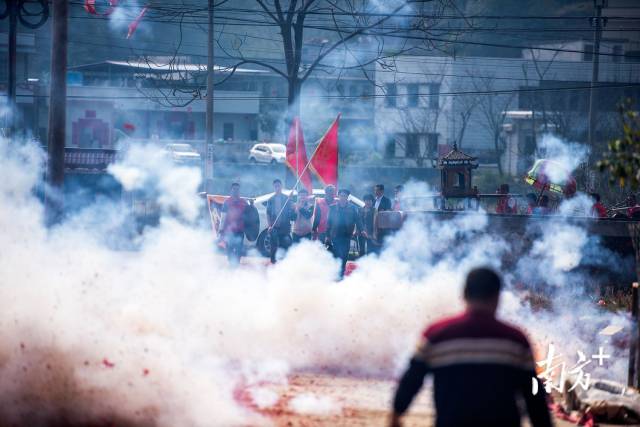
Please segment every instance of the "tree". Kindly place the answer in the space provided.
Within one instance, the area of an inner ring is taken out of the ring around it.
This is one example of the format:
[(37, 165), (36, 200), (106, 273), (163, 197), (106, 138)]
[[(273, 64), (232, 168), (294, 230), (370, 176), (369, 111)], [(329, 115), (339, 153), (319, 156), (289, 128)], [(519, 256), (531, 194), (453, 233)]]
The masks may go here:
[(506, 117), (505, 111), (508, 111), (515, 98), (515, 92), (511, 91), (506, 93), (498, 94), (491, 93), (497, 90), (495, 77), (491, 75), (481, 76), (482, 77), (472, 76), (471, 80), (474, 90), (481, 93), (478, 98), (477, 108), (481, 117), (480, 124), (491, 136), (499, 174), (503, 176), (502, 157), (505, 153), (506, 145), (502, 137), (502, 132)]
[(622, 128), (623, 132), (622, 136), (612, 141), (608, 145), (608, 151), (604, 155), (597, 165), (601, 172), (607, 172), (609, 176), (609, 180), (611, 184), (616, 184), (623, 188), (627, 187), (636, 190), (640, 187), (640, 118), (637, 111), (628, 108), (629, 102), (626, 107), (621, 107), (620, 113), (622, 121)]
[[(429, 41), (429, 35), (434, 32), (440, 38), (452, 33), (443, 26), (441, 18), (447, 11), (457, 12), (452, 0), (437, 0), (414, 2), (402, 0), (246, 0), (238, 3), (248, 8), (224, 9), (218, 7), (216, 25), (220, 28), (216, 43), (227, 66), (215, 72), (224, 76), (215, 83), (220, 85), (232, 77), (241, 66), (254, 65), (270, 71), (286, 81), (288, 118), (299, 115), (301, 88), (312, 76), (319, 73), (340, 79), (344, 73), (350, 70), (360, 71), (368, 80), (373, 80), (373, 68), (376, 63), (387, 69), (394, 69), (393, 57), (413, 51), (431, 51), (438, 46)], [(151, 69), (163, 68), (164, 72), (157, 73), (151, 84), (155, 90), (160, 90), (165, 96), (160, 97), (160, 102), (171, 105), (184, 105), (205, 96), (201, 75), (205, 68), (189, 66), (185, 57), (179, 54), (182, 44), (180, 39), (174, 55), (160, 63), (152, 57), (144, 57)], [(267, 58), (247, 47), (248, 35), (235, 35), (231, 43), (225, 43), (226, 25), (238, 25), (239, 21), (246, 25), (245, 32), (258, 27), (264, 38), (280, 46), (282, 52), (276, 57)], [(421, 40), (403, 38), (405, 35), (419, 35)], [(185, 16), (176, 17), (180, 26)], [(175, 100), (175, 94), (183, 95), (179, 101)], [(246, 14), (247, 18), (236, 16)]]

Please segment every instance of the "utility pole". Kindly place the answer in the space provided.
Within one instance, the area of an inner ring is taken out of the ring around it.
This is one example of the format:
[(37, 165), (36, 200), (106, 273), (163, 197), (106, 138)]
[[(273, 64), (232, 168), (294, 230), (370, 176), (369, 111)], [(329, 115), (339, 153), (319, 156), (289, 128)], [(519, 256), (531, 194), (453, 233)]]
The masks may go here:
[(599, 75), (599, 54), (602, 29), (606, 23), (606, 18), (602, 18), (602, 9), (607, 6), (608, 0), (594, 0), (595, 13), (595, 17), (591, 18), (591, 25), (595, 27), (594, 36), (594, 42), (592, 60), (592, 76), (590, 88), (588, 122), (588, 145), (592, 151), (595, 141), (596, 124), (595, 109), (595, 87), (598, 83)]
[(48, 145), (47, 184), (45, 192), (45, 202), (47, 221), (49, 225), (55, 224), (61, 219), (63, 204), (64, 165), (64, 155), (66, 132), (66, 83), (67, 61), (68, 31), (68, 0), (52, 0), (53, 15), (51, 60), (50, 103), (48, 125)]
[(204, 191), (208, 191), (208, 184), (213, 175), (213, 136), (214, 130), (213, 113), (214, 108), (213, 89), (214, 83), (213, 79), (214, 59), (214, 28), (213, 24), (214, 18), (214, 0), (208, 0), (208, 32), (207, 55), (208, 59), (207, 64), (207, 85), (206, 108), (206, 130), (205, 145), (203, 153), (205, 159), (204, 176)]
[[(40, 10), (34, 12), (32, 4), (30, 10), (27, 12), (23, 9), (25, 0), (5, 0), (6, 6), (5, 10), (0, 15), (0, 21), (9, 17), (8, 52), (8, 86), (7, 95), (8, 99), (6, 120), (5, 125), (8, 137), (12, 137), (14, 133), (17, 114), (16, 92), (17, 76), (16, 68), (17, 60), (17, 36), (18, 20), (24, 26), (31, 29), (35, 29), (41, 27), (45, 23), (49, 16), (49, 11), (48, 0), (38, 0), (37, 2), (40, 6)], [(34, 18), (38, 19), (35, 23), (30, 20)]]
[(6, 1), (9, 15), (9, 28), (8, 51), (9, 68), (8, 73), (8, 123), (6, 124), (7, 130), (7, 135), (10, 139), (14, 136), (15, 126), (16, 110), (17, 106), (16, 101), (16, 74), (17, 52), (17, 18), (18, 20), (17, 0)]

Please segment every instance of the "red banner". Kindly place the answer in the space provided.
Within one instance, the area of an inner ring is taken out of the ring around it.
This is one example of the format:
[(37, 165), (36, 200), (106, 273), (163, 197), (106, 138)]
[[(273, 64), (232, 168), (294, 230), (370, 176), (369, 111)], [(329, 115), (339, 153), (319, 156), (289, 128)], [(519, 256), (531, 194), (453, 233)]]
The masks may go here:
[(317, 176), (324, 186), (331, 185), (337, 186), (338, 176), (338, 163), (339, 159), (338, 148), (338, 130), (340, 114), (338, 116), (322, 138), (311, 161), (311, 171)]
[(286, 149), (286, 163), (287, 165), (304, 186), (311, 194), (312, 190), (312, 183), (311, 176), (308, 169), (304, 170), (308, 162), (302, 129), (299, 118), (295, 117), (293, 120)]

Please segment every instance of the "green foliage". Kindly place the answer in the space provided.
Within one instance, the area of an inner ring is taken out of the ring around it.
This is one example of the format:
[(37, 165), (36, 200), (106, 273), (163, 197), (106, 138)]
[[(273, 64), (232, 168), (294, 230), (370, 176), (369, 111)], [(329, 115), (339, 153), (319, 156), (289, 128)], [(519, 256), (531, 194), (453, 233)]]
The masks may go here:
[(608, 144), (608, 149), (604, 154), (603, 159), (598, 162), (597, 166), (601, 172), (608, 172), (611, 184), (617, 184), (621, 187), (629, 187), (635, 191), (640, 185), (640, 118), (637, 111), (634, 111), (629, 108), (630, 103), (627, 104), (621, 108), (621, 112), (623, 127), (623, 135), (619, 138), (613, 141)]

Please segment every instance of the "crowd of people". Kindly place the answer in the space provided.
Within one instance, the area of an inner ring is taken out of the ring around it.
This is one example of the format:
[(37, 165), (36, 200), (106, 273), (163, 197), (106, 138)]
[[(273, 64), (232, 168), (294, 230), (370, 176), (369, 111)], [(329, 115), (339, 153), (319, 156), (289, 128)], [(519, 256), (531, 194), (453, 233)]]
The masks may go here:
[[(368, 194), (363, 197), (364, 206), (359, 207), (349, 201), (350, 191), (346, 189), (336, 190), (334, 185), (325, 186), (323, 197), (312, 197), (306, 189), (301, 188), (295, 197), (283, 194), (283, 185), (279, 179), (274, 179), (273, 184), (274, 195), (266, 202), (266, 211), (270, 248), (270, 258), (272, 263), (276, 263), (276, 256), (278, 249), (288, 249), (292, 244), (307, 240), (319, 240), (341, 261), (340, 275), (344, 275), (353, 237), (357, 240), (359, 256), (371, 253), (379, 253), (387, 232), (376, 227), (377, 212), (401, 209), (400, 195), (403, 189), (401, 185), (396, 186), (393, 201), (385, 195), (385, 188), (383, 184), (374, 185), (373, 194)], [(240, 184), (232, 183), (230, 195), (222, 206), (223, 219), (220, 228), (226, 247), (228, 258), (233, 265), (238, 263), (242, 252), (244, 220), (249, 203), (239, 195)]]
[[(266, 202), (266, 210), (271, 262), (276, 263), (276, 256), (278, 249), (286, 250), (293, 244), (306, 240), (317, 240), (324, 244), (341, 262), (341, 275), (344, 275), (350, 251), (352, 238), (356, 240), (360, 256), (381, 251), (383, 243), (390, 231), (377, 226), (377, 214), (382, 211), (402, 211), (402, 185), (396, 186), (393, 200), (385, 195), (385, 187), (382, 183), (374, 186), (373, 193), (364, 195), (363, 200), (365, 206), (359, 207), (349, 201), (350, 191), (346, 189), (336, 191), (336, 187), (332, 185), (325, 186), (323, 197), (313, 197), (305, 188), (301, 188), (293, 198), (294, 193), (284, 194), (282, 182), (276, 178), (273, 182), (274, 195)], [(245, 199), (240, 197), (240, 184), (232, 183), (229, 195), (222, 208), (223, 220), (220, 229), (229, 260), (233, 264), (237, 264), (242, 256), (247, 207), (251, 206)], [(510, 194), (508, 184), (502, 184), (497, 190), (496, 214), (552, 215), (554, 212), (549, 195), (530, 193), (525, 196), (526, 206), (519, 207), (517, 198)], [(588, 215), (598, 218), (605, 218), (617, 209), (608, 209), (602, 202), (599, 194), (591, 193), (593, 204)], [(631, 218), (640, 218), (640, 207), (634, 194), (626, 199), (626, 207), (618, 209), (618, 214)]]

